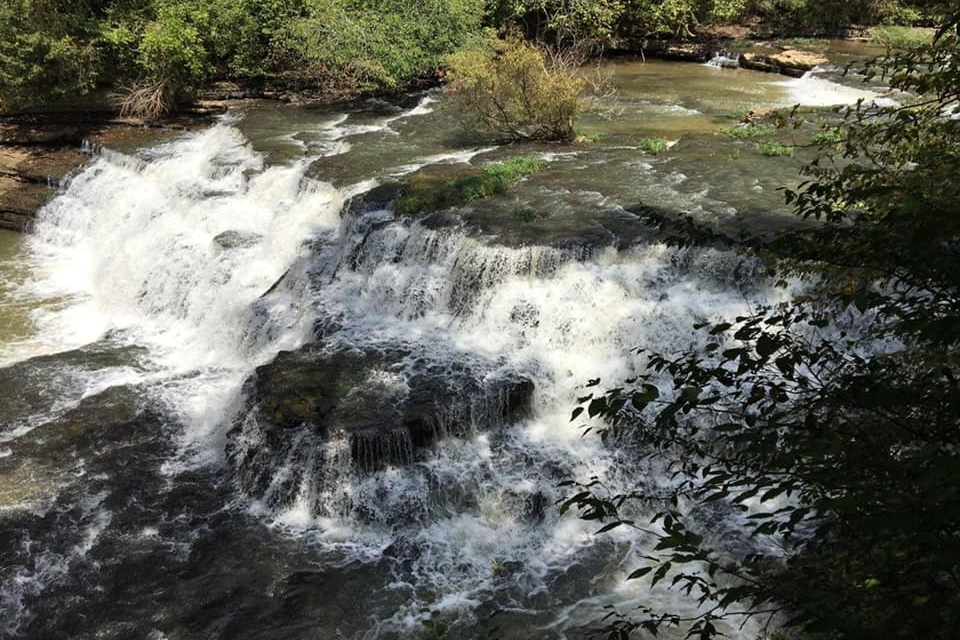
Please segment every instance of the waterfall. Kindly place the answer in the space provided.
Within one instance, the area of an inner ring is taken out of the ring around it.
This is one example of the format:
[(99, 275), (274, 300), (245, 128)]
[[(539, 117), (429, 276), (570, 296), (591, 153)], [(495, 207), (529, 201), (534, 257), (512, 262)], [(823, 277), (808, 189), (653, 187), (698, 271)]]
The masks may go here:
[[(373, 134), (394, 136), (402, 118), (429, 112), (429, 100), (411, 110), (370, 123), (352, 124), (343, 113), (321, 123), (298, 159), (270, 166), (231, 118), (131, 156), (101, 149), (41, 212), (28, 245), (36, 276), (26, 287), (39, 299), (37, 340), (28, 355), (110, 345), (136, 350), (136, 357), (96, 369), (80, 366), (62, 388), (67, 408), (114, 386), (134, 389), (166, 408), (176, 425), (174, 451), (163, 458), (162, 473), (175, 488), (181, 476), (209, 468), (231, 479), (233, 496), (215, 510), (250, 516), (276, 540), (304, 541), (313, 567), (322, 558), (337, 557), (324, 570), (387, 565), (391, 581), (377, 593), (360, 593), (378, 613), (342, 623), (372, 636), (403, 637), (420, 628), (425, 610), (454, 618), (463, 630), (482, 621), (492, 600), (556, 637), (600, 615), (605, 605), (669, 600), (675, 595), (622, 581), (643, 549), (625, 530), (595, 539), (596, 524), (558, 515), (552, 505), (563, 496), (563, 479), (599, 477), (614, 490), (656, 486), (667, 480), (639, 467), (627, 452), (605, 446), (569, 420), (573, 403), (591, 377), (615, 383), (636, 373), (630, 351), (641, 345), (678, 353), (702, 340), (688, 329), (697, 319), (741, 315), (755, 305), (789, 294), (768, 287), (759, 262), (723, 248), (670, 246), (649, 240), (621, 248), (596, 242), (588, 246), (511, 245), (456, 224), (400, 218), (387, 206), (349, 204), (374, 183), (366, 179), (336, 187), (310, 177), (313, 160), (351, 152), (347, 138)], [(437, 163), (466, 161), (484, 150), (419, 156), (385, 171), (385, 177)], [(262, 395), (285, 384), (298, 391), (311, 384), (311, 406), (264, 404)], [(207, 523), (181, 531), (170, 523), (194, 521), (174, 511), (148, 531), (179, 530), (185, 556)], [(109, 513), (86, 528), (96, 537), (112, 525)], [(25, 581), (59, 580), (61, 573), (36, 573)], [(262, 543), (237, 544), (252, 554), (267, 554)], [(293, 369), (309, 374), (290, 382)]]

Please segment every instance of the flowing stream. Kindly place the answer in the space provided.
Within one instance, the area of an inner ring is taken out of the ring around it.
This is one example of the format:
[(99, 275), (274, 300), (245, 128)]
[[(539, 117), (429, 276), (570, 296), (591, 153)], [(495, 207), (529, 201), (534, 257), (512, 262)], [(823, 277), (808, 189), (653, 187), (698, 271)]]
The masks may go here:
[[(570, 411), (592, 377), (612, 386), (635, 373), (631, 349), (642, 346), (673, 353), (702, 341), (690, 326), (699, 319), (736, 315), (791, 295), (767, 280), (759, 260), (720, 245), (670, 246), (651, 221), (655, 212), (688, 215), (720, 229), (771, 230), (792, 222), (777, 188), (790, 185), (805, 156), (771, 159), (750, 153), (753, 142), (731, 142), (718, 133), (729, 111), (792, 104), (848, 103), (875, 94), (819, 75), (792, 81), (708, 66), (619, 62), (607, 66), (620, 90), (610, 118), (586, 119), (601, 141), (568, 146), (489, 147), (460, 133), (440, 94), (419, 95), (400, 105), (376, 101), (323, 109), (251, 108), (206, 128), (129, 154), (103, 149), (44, 207), (28, 237), (0, 236), (0, 638), (401, 638), (442, 635), (449, 638), (580, 638), (611, 606), (660, 605), (691, 612), (697, 605), (678, 594), (625, 579), (650, 541), (624, 529), (594, 537), (597, 524), (557, 514), (564, 480), (597, 477), (612, 489), (654, 492), (668, 481), (626, 448), (604, 445), (570, 420)], [(519, 153), (538, 155), (550, 164), (505, 195), (433, 215), (402, 217), (392, 212), (393, 182), (418, 170), (443, 175)], [(667, 154), (644, 154), (637, 142), (657, 134), (675, 143)]]

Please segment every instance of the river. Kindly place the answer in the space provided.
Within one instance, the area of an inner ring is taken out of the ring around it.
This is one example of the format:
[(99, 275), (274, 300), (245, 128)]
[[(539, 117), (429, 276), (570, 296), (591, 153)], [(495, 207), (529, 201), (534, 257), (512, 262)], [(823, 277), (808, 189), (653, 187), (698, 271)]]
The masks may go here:
[[(621, 60), (601, 68), (619, 92), (581, 125), (595, 143), (495, 147), (462, 132), (441, 93), (323, 108), (252, 106), (199, 131), (129, 153), (100, 149), (41, 211), (30, 235), (0, 237), (0, 637), (55, 638), (579, 638), (607, 612), (604, 607), (663, 606), (690, 613), (696, 603), (643, 581), (625, 581), (650, 541), (621, 529), (596, 537), (597, 524), (558, 514), (563, 480), (599, 478), (611, 489), (654, 493), (668, 481), (630, 451), (585, 435), (569, 413), (592, 377), (612, 386), (636, 372), (631, 350), (641, 346), (674, 352), (700, 344), (696, 320), (737, 315), (790, 296), (793, 289), (773, 286), (758, 259), (719, 244), (674, 246), (653, 223), (659, 214), (688, 215), (719, 231), (768, 231), (793, 223), (779, 189), (796, 183), (796, 170), (814, 151), (774, 158), (757, 155), (754, 140), (731, 140), (719, 131), (736, 123), (730, 114), (785, 105), (850, 103), (875, 94), (831, 73), (788, 79), (703, 65)], [(436, 215), (403, 218), (392, 212), (391, 185), (418, 171), (444, 175), (517, 154), (538, 155), (548, 166), (504, 195)], [(639, 148), (646, 137), (664, 137), (671, 149), (655, 156)], [(751, 627), (729, 631), (749, 638)]]

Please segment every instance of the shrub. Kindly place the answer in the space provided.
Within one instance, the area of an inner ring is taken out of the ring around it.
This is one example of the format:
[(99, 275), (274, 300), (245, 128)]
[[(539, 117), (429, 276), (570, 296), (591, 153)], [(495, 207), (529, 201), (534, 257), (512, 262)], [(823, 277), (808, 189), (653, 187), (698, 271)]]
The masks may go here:
[(769, 136), (773, 134), (778, 130), (773, 126), (763, 125), (743, 124), (733, 127), (727, 127), (721, 128), (721, 132), (730, 137), (738, 139), (752, 139)]
[(869, 38), (871, 42), (876, 42), (892, 48), (900, 49), (928, 45), (931, 41), (934, 33), (933, 29), (915, 28), (889, 25), (875, 27), (869, 30)]
[(815, 133), (812, 139), (814, 143), (822, 145), (839, 143), (846, 139), (846, 132), (843, 128), (837, 127), (832, 127), (821, 130)]
[(306, 0), (306, 15), (292, 22), (289, 46), (290, 52), (308, 65), (325, 69), (343, 88), (363, 91), (397, 86), (410, 79), (433, 73), (440, 65), (444, 56), (460, 47), (470, 35), (479, 32), (484, 6), (479, 0), (421, 0), (415, 3), (396, 0)]
[(669, 148), (669, 144), (667, 140), (660, 138), (645, 138), (640, 141), (639, 145), (640, 149), (647, 153), (656, 154), (662, 153)]
[(449, 93), (455, 105), (463, 115), (467, 124), (475, 126), (503, 140), (539, 139), (568, 142), (574, 139), (574, 120), (582, 108), (581, 94), (585, 85), (569, 61), (556, 56), (548, 56), (543, 49), (514, 37), (500, 39), (488, 35), (482, 42), (446, 57), (450, 83)]

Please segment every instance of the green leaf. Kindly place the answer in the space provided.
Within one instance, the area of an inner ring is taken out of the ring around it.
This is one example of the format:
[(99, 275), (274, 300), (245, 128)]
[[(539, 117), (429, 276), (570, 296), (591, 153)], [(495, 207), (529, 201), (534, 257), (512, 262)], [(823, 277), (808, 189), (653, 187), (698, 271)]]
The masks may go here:
[(607, 532), (618, 527), (624, 523), (621, 521), (615, 521), (606, 525), (600, 529), (595, 532), (594, 535), (599, 535)]
[(766, 358), (775, 352), (776, 352), (779, 347), (779, 343), (768, 335), (763, 333), (757, 340), (756, 351), (761, 358)]
[(627, 580), (631, 580), (639, 578), (644, 576), (653, 571), (654, 567), (644, 567), (639, 569), (635, 570), (627, 576)]

